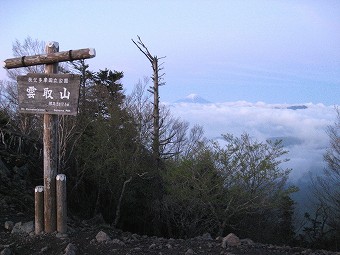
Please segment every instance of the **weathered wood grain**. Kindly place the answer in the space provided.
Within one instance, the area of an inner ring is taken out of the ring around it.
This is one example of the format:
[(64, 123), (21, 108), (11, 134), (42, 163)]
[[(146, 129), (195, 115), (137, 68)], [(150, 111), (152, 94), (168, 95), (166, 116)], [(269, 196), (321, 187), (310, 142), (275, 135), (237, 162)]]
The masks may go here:
[(17, 68), (36, 65), (48, 64), (52, 64), (60, 62), (70, 61), (84, 59), (93, 58), (96, 54), (95, 49), (91, 48), (84, 49), (72, 50), (60, 52), (54, 52), (45, 54), (29, 56), (25, 56), (14, 58), (6, 59), (3, 64), (3, 67), (7, 69)]

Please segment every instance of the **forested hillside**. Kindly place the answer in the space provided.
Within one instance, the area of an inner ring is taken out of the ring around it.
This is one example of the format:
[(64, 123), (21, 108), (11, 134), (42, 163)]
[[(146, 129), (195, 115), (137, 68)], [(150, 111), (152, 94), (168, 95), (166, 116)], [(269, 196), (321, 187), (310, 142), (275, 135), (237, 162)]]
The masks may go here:
[[(60, 72), (72, 73), (81, 75), (78, 116), (59, 116), (59, 172), (67, 175), (68, 213), (87, 220), (101, 215), (107, 223), (123, 230), (141, 234), (185, 238), (198, 236), (208, 232), (213, 236), (222, 236), (232, 232), (243, 238), (247, 237), (257, 242), (279, 244), (314, 246), (336, 250), (340, 241), (339, 164), (339, 121), (329, 129), (331, 144), (325, 158), (330, 167), (324, 176), (315, 178), (316, 214), (305, 216), (307, 222), (298, 233), (294, 227), (294, 202), (290, 197), (298, 188), (286, 185), (291, 169), (282, 168), (286, 153), (281, 141), (257, 141), (245, 133), (239, 137), (229, 134), (223, 134), (223, 145), (205, 138), (203, 128), (199, 126), (190, 129), (188, 123), (172, 115), (168, 108), (155, 105), (148, 90), (154, 91), (147, 79), (141, 80), (132, 93), (127, 95), (121, 82), (124, 70), (118, 71), (105, 69), (93, 71), (85, 61), (76, 61), (60, 67)], [(15, 76), (19, 73), (11, 73), (12, 81), (2, 81), (0, 113), (0, 200), (2, 206), (11, 201), (22, 210), (32, 211), (34, 186), (43, 184), (42, 131), (42, 115), (18, 114)], [(40, 43), (30, 39), (21, 44), (13, 45), (23, 53)], [(154, 146), (155, 136), (154, 107), (159, 107), (158, 147)], [(160, 151), (155, 154), (155, 147)]]

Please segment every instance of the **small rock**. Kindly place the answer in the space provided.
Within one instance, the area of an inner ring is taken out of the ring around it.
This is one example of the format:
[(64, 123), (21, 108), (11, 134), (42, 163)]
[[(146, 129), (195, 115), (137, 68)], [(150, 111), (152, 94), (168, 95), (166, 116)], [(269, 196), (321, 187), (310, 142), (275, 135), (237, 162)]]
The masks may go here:
[(10, 231), (13, 229), (14, 225), (15, 224), (11, 221), (6, 221), (4, 225), (5, 229), (9, 230)]
[(250, 240), (252, 239), (247, 238), (246, 239), (242, 239), (240, 240), (241, 244), (248, 245), (254, 245), (254, 241)]
[(48, 247), (46, 246), (41, 249), (41, 253), (43, 253), (47, 251), (48, 249)]
[(156, 248), (156, 244), (154, 243), (152, 243), (149, 247), (149, 249), (155, 249)]
[(206, 233), (202, 235), (202, 239), (207, 240), (213, 240), (213, 239), (210, 233)]
[(77, 248), (74, 244), (70, 243), (69, 243), (65, 249), (65, 251), (64, 255), (75, 255), (77, 250)]
[(172, 249), (172, 245), (171, 244), (167, 244), (165, 245), (168, 249)]
[(195, 252), (191, 249), (188, 249), (185, 254), (186, 255), (193, 255), (194, 253)]
[(132, 234), (131, 237), (134, 241), (138, 241), (140, 238), (141, 237), (137, 234)]
[(214, 239), (217, 241), (222, 241), (224, 239), (220, 236), (219, 236)]
[(15, 233), (20, 233), (21, 232), (21, 228), (22, 222), (19, 222), (15, 224), (11, 232), (12, 234)]
[(64, 233), (59, 233), (59, 231), (56, 235), (57, 238), (64, 239), (68, 237), (68, 234)]
[(112, 242), (113, 244), (117, 244), (123, 246), (125, 246), (125, 243), (122, 241), (118, 239), (113, 239)]
[(34, 222), (32, 221), (28, 222), (27, 222), (22, 225), (22, 229), (24, 232), (30, 234), (28, 233), (34, 232)]
[(129, 242), (131, 240), (130, 237), (123, 236), (122, 238), (124, 242)]
[(231, 233), (229, 234), (225, 237), (223, 238), (222, 243), (222, 247), (225, 248), (228, 246), (239, 246), (241, 244), (240, 240), (235, 234)]
[(96, 235), (96, 238), (97, 242), (103, 242), (112, 240), (110, 238), (105, 232), (101, 231)]
[(268, 249), (275, 249), (277, 247), (271, 244), (269, 244), (268, 247)]
[(20, 222), (16, 223), (13, 228), (11, 232), (12, 234), (15, 233), (25, 233), (30, 234), (28, 233), (34, 232), (34, 225), (33, 221), (28, 222), (24, 223)]
[(12, 255), (13, 254), (10, 248), (4, 248), (6, 249), (2, 250), (0, 254), (3, 255)]

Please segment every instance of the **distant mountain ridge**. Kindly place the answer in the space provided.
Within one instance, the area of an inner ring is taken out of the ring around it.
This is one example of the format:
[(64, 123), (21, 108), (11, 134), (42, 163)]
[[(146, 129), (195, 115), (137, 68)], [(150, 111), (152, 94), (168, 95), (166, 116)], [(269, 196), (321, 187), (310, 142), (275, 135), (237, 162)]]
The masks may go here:
[[(258, 107), (262, 108), (265, 106), (266, 108), (271, 107), (276, 109), (280, 109), (299, 110), (304, 110), (310, 108), (304, 104), (298, 105), (300, 104), (292, 105), (287, 105), (282, 104), (282, 105), (275, 104), (273, 105), (261, 103), (262, 104), (257, 103), (253, 103), (244, 101), (235, 101), (237, 102), (232, 102), (216, 103), (219, 104), (227, 104), (235, 106), (244, 107), (248, 106), (249, 107)], [(173, 103), (183, 103), (202, 104), (211, 104), (214, 102), (209, 101), (197, 94), (193, 93), (188, 95), (184, 98), (174, 101)]]
[(180, 99), (174, 102), (177, 103), (188, 103), (203, 104), (207, 104), (211, 103), (211, 102), (203, 98), (197, 94), (191, 94), (182, 99)]
[(287, 107), (287, 109), (296, 110), (307, 109), (308, 107), (304, 105), (295, 105)]
[(284, 136), (280, 137), (271, 137), (266, 140), (272, 141), (272, 142), (281, 140), (284, 147), (290, 147), (296, 145), (301, 145), (303, 142), (303, 140), (297, 137), (289, 136)]

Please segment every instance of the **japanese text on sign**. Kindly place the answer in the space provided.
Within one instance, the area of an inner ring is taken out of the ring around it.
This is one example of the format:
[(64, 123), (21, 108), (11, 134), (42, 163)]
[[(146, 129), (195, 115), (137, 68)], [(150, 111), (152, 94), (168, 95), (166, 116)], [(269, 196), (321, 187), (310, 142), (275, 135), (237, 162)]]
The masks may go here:
[(40, 78), (34, 77), (28, 77), (27, 80), (30, 83), (43, 83), (41, 82), (48, 83), (57, 83), (61, 84), (63, 83), (67, 84), (69, 82), (68, 77), (66, 78), (58, 78), (42, 77), (38, 77)]
[(43, 113), (60, 114), (75, 115), (77, 112), (80, 80), (80, 76), (67, 74), (29, 74), (25, 76), (18, 76), (19, 111), (23, 113)]

